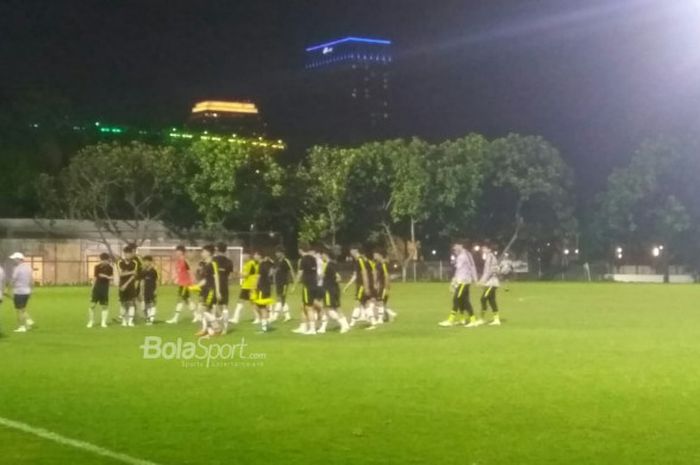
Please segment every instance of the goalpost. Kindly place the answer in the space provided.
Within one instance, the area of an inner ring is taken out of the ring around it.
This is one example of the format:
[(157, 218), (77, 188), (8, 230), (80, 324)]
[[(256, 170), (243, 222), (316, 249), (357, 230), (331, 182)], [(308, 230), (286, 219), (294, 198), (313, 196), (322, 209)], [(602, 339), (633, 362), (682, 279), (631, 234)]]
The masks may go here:
[[(167, 283), (172, 282), (174, 273), (174, 254), (176, 245), (168, 246), (152, 246), (144, 245), (138, 247), (138, 252), (142, 257), (148, 255), (152, 256), (154, 260), (154, 264), (158, 270), (161, 278), (161, 282)], [(243, 247), (237, 246), (228, 246), (226, 255), (233, 263), (234, 267), (233, 272), (234, 276), (240, 277), (243, 266)], [(194, 272), (196, 265), (200, 260), (199, 253), (203, 248), (200, 246), (186, 246), (187, 258), (191, 265)]]

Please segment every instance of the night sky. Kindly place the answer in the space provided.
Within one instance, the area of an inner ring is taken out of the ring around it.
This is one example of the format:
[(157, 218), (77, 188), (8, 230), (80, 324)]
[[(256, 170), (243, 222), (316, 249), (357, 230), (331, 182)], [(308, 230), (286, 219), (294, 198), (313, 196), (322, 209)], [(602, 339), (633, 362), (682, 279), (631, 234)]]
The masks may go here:
[(541, 134), (556, 144), (577, 172), (580, 193), (589, 193), (601, 186), (610, 169), (624, 162), (641, 139), (658, 134), (693, 134), (700, 123), (700, 2), (689, 0), (528, 1), (524, 0), (374, 0), (320, 1), (298, 0), (199, 0), (69, 1), (0, 0), (0, 84), (4, 96), (10, 98), (28, 88), (41, 87), (64, 96), (73, 102), (75, 114), (124, 122), (162, 124), (182, 122), (195, 100), (209, 98), (249, 98), (259, 102), (274, 135), (286, 136), (288, 92), (304, 82), (303, 47), (345, 35), (366, 35), (393, 39), (397, 63), (394, 80), (396, 124), (404, 136), (417, 135), (432, 140), (459, 136), (475, 130), (493, 137), (511, 132)]

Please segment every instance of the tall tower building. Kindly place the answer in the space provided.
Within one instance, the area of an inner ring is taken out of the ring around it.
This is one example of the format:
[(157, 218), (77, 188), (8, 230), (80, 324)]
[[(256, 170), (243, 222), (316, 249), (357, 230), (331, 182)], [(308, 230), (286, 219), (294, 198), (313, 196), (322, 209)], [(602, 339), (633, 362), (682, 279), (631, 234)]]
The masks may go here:
[(353, 144), (387, 137), (391, 117), (390, 94), (390, 73), (392, 65), (392, 42), (388, 40), (362, 37), (346, 37), (306, 48), (307, 95), (309, 100), (305, 106), (313, 112), (310, 119), (315, 122), (313, 132), (317, 143)]

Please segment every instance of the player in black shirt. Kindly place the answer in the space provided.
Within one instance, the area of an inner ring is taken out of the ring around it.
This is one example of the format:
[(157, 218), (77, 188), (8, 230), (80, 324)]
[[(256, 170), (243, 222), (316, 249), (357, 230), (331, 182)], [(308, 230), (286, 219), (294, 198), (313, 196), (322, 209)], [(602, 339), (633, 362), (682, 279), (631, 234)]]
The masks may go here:
[(145, 316), (146, 314), (146, 308), (143, 291), (142, 273), (144, 266), (144, 262), (142, 257), (138, 252), (138, 245), (134, 242), (130, 242), (129, 246), (133, 251), (134, 255), (134, 259), (137, 263), (137, 271), (135, 284), (136, 288), (136, 305)]
[(254, 256), (259, 265), (259, 275), (257, 283), (257, 287), (253, 301), (257, 307), (260, 318), (261, 330), (266, 333), (268, 329), (270, 308), (274, 301), (272, 297), (272, 291), (274, 276), (274, 263), (267, 253), (263, 252), (256, 252)]
[(142, 261), (143, 265), (143, 269), (140, 274), (140, 278), (142, 283), (142, 289), (144, 300), (146, 324), (151, 326), (155, 320), (156, 310), (156, 305), (157, 289), (159, 277), (158, 273), (154, 266), (153, 259), (151, 256), (145, 256)]
[(114, 271), (110, 261), (110, 255), (106, 253), (102, 253), (100, 257), (101, 262), (94, 267), (93, 283), (91, 299), (91, 304), (89, 310), (89, 318), (87, 328), (93, 328), (95, 317), (94, 311), (98, 305), (102, 308), (101, 313), (101, 328), (107, 328), (109, 296), (109, 290)]
[(217, 302), (218, 310), (218, 316), (221, 320), (222, 327), (221, 334), (227, 334), (230, 315), (229, 308), (229, 282), (230, 276), (233, 272), (233, 263), (226, 255), (228, 248), (227, 244), (223, 243), (218, 243), (216, 249), (216, 255), (212, 258), (216, 263), (218, 268), (221, 297)]
[(117, 269), (119, 277), (119, 296), (121, 311), (122, 326), (134, 326), (135, 306), (138, 293), (136, 284), (140, 270), (139, 265), (135, 258), (135, 251), (130, 245), (123, 248), (123, 257), (117, 263)]
[(297, 278), (297, 283), (301, 282), (302, 286), (303, 320), (301, 325), (294, 331), (295, 333), (312, 335), (316, 333), (315, 318), (316, 314), (321, 308), (321, 301), (320, 290), (318, 284), (318, 266), (316, 257), (310, 246), (306, 244), (300, 244), (299, 249), (300, 257)]
[(388, 261), (384, 252), (376, 249), (373, 255), (375, 266), (376, 295), (377, 301), (378, 321), (382, 322), (386, 319), (392, 321), (398, 315), (388, 307), (389, 294), (391, 286), (391, 279), (388, 265)]
[(342, 312), (341, 307), (341, 302), (340, 277), (338, 270), (337, 262), (332, 258), (330, 249), (323, 248), (321, 252), (321, 257), (323, 262), (322, 277), (323, 303), (325, 312), (322, 319), (322, 323), (318, 332), (322, 334), (326, 332), (328, 317), (339, 323), (341, 334), (349, 331), (350, 327), (346, 318)]
[(354, 261), (354, 272), (352, 277), (344, 289), (346, 291), (354, 282), (357, 286), (356, 296), (359, 306), (353, 310), (350, 326), (354, 326), (360, 318), (364, 316), (371, 323), (369, 329), (375, 329), (377, 324), (374, 289), (373, 263), (361, 252), (359, 246), (355, 245), (350, 248), (350, 254)]
[(277, 301), (275, 305), (271, 320), (274, 321), (283, 313), (285, 322), (291, 320), (290, 310), (287, 301), (287, 293), (290, 284), (295, 282), (295, 272), (292, 263), (285, 255), (283, 247), (279, 247), (276, 251), (276, 259), (274, 271), (274, 277)]
[(217, 263), (213, 259), (215, 248), (213, 245), (205, 245), (202, 250), (202, 257), (203, 265), (199, 285), (201, 289), (200, 296), (200, 307), (202, 311), (202, 330), (196, 334), (201, 337), (206, 336), (206, 337), (215, 335), (219, 330), (219, 321), (215, 313), (214, 307), (221, 298), (221, 290), (219, 280), (220, 276)]

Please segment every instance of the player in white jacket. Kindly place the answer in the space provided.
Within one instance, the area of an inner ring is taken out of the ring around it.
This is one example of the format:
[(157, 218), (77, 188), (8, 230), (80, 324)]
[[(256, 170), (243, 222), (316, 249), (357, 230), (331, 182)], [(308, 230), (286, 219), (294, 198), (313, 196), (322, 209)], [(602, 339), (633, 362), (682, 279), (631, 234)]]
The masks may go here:
[(486, 314), (489, 305), (493, 313), (493, 320), (488, 324), (491, 326), (497, 326), (501, 325), (496, 297), (497, 291), (500, 285), (499, 274), (499, 262), (490, 245), (486, 245), (482, 247), (484, 255), (484, 263), (482, 275), (480, 280), (480, 284), (485, 287), (484, 291), (480, 300), (482, 315)]

